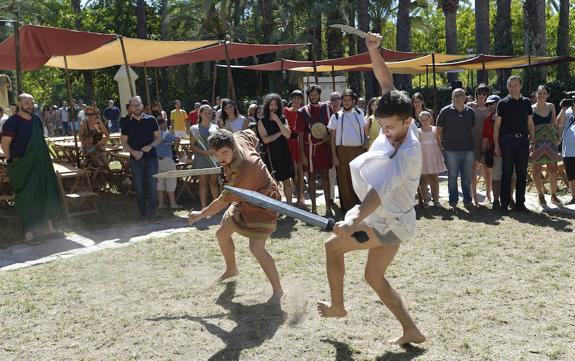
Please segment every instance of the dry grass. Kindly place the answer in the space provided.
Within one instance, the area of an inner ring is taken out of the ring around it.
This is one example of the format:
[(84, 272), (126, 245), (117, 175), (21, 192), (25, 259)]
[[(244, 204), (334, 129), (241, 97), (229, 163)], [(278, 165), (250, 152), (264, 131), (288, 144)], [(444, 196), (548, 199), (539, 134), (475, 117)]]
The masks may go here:
[(389, 280), (396, 287), (429, 340), (420, 347), (402, 348), (386, 345), (382, 341), (399, 333), (399, 325), (362, 280), (366, 252), (347, 254), (346, 299), (349, 316), (341, 320), (320, 320), (315, 311), (315, 300), (328, 297), (322, 244), (327, 235), (305, 225), (285, 219), (267, 247), (275, 259), (288, 295), (280, 310), (262, 304), (272, 291), (250, 253), (245, 239), (237, 239), (238, 262), (241, 273), (236, 282), (221, 284), (214, 282), (221, 271), (222, 262), (214, 235), (215, 225), (204, 231), (193, 229), (187, 234), (175, 234), (167, 238), (142, 242), (122, 249), (110, 250), (13, 272), (0, 273), (0, 360), (86, 359), (91, 360), (208, 360), (455, 360), (573, 360), (575, 339), (574, 274), (575, 242), (572, 231), (573, 219), (563, 215), (512, 215), (501, 219), (494, 211), (480, 209), (451, 215), (448, 211), (424, 210), (419, 217), (417, 238), (403, 245), (389, 272)]

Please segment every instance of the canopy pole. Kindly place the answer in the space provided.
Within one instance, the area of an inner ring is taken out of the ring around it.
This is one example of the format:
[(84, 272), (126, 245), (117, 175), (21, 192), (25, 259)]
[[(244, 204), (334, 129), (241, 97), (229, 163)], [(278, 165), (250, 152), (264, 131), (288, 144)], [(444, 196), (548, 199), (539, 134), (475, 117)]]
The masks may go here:
[(319, 85), (319, 82), (317, 73), (317, 69), (315, 51), (314, 44), (312, 43), (310, 43), (310, 50), (312, 55), (312, 59), (313, 69), (315, 80), (316, 85)]
[(16, 97), (23, 92), (22, 81), (22, 73), (20, 57), (20, 41), (19, 26), (20, 28), (19, 19), (19, 12), (16, 6), (15, 13), (16, 18), (14, 22), (13, 21), (14, 27), (15, 49), (16, 74), (17, 86), (17, 92)]
[(280, 73), (280, 88), (279, 92), (281, 95), (284, 89), (284, 59), (282, 56), (280, 66), (281, 64)]
[(531, 55), (529, 51), (528, 58), (528, 74), (529, 72), (528, 79), (528, 92), (529, 97), (531, 95), (532, 87), (532, 68)]
[(332, 65), (331, 75), (332, 77), (332, 87), (334, 93), (336, 91), (335, 76), (334, 65)]
[(127, 59), (125, 47), (123, 40), (123, 36), (119, 36), (121, 46), (124, 63), (126, 70), (129, 85), (131, 97), (134, 97), (135, 95), (131, 78), (130, 70)]
[(215, 104), (215, 100), (216, 94), (215, 96), (216, 90), (217, 71), (218, 60), (217, 62), (217, 59), (214, 63), (212, 78), (212, 104)]
[(489, 82), (489, 75), (488, 71), (486, 71), (485, 61), (485, 57), (483, 53), (482, 56), (482, 66), (483, 76), (485, 77), (486, 83), (487, 85)]
[(437, 119), (437, 113), (438, 115), (437, 108), (437, 90), (436, 73), (436, 69), (435, 54), (433, 51), (432, 56), (432, 61), (433, 81), (433, 96), (434, 102), (433, 113), (434, 119)]
[(426, 63), (426, 89), (430, 88), (429, 87), (429, 67)]
[(144, 73), (145, 83), (146, 99), (147, 103), (151, 111), (151, 102), (149, 89), (148, 80), (148, 76), (146, 62), (144, 62)]
[(70, 108), (69, 116), (72, 121), (72, 131), (74, 138), (75, 152), (76, 160), (76, 164), (79, 169), (80, 166), (80, 156), (77, 137), (76, 129), (80, 129), (75, 127), (78, 120), (75, 116), (74, 111), (75, 110), (73, 106), (71, 84), (67, 60), (67, 56), (64, 55), (65, 73), (66, 77), (67, 89), (69, 100), (69, 110)]
[(159, 83), (158, 68), (154, 68), (155, 82), (155, 89), (156, 101), (160, 102), (159, 101)]
[(419, 88), (422, 89), (422, 74), (420, 73), (418, 74), (419, 80)]
[[(232, 71), (231, 72), (231, 67), (229, 54), (228, 47), (227, 42), (228, 44), (228, 39), (224, 40), (224, 46), (226, 58), (227, 67), (228, 87), (228, 97), (230, 94), (230, 90), (231, 92), (231, 96), (233, 101), (237, 104), (235, 89), (235, 88)], [(229, 38), (228, 36), (225, 38)]]

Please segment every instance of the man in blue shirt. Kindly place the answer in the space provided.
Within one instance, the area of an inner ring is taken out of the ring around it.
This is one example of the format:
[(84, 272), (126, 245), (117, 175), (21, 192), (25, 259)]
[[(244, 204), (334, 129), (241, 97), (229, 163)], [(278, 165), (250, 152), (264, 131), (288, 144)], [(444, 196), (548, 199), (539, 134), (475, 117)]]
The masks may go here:
[[(173, 158), (172, 147), (172, 143), (179, 144), (180, 138), (167, 131), (167, 123), (165, 119), (161, 118), (157, 120), (160, 129), (161, 143), (156, 148), (156, 152), (158, 159), (158, 173), (176, 170), (176, 164)], [(183, 207), (176, 203), (175, 196), (175, 191), (178, 179), (174, 178), (157, 179), (157, 191), (159, 208), (164, 208), (165, 193), (167, 193), (170, 204), (170, 208), (175, 209), (179, 209)]]
[(122, 129), (121, 139), (124, 151), (130, 152), (130, 161), (129, 161), (138, 208), (141, 216), (145, 218), (151, 218), (155, 216), (157, 206), (156, 191), (156, 179), (152, 176), (158, 173), (158, 160), (156, 152), (156, 148), (161, 142), (161, 138), (160, 133), (156, 119), (149, 115), (143, 114), (143, 104), (139, 96), (135, 96), (130, 100), (129, 104), (132, 116), (126, 120)]
[(108, 103), (108, 107), (104, 109), (103, 114), (104, 119), (107, 121), (107, 125), (109, 129), (110, 132), (119, 132), (119, 123), (120, 111), (115, 105), (113, 100), (109, 100)]

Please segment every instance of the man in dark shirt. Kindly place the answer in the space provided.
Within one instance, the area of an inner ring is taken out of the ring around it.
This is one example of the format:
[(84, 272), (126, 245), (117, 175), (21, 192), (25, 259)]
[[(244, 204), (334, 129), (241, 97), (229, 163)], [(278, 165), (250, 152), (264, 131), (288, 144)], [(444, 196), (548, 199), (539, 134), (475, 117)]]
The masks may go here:
[(119, 123), (120, 111), (115, 105), (113, 100), (109, 100), (108, 102), (108, 106), (103, 112), (104, 119), (107, 121), (107, 124), (110, 132), (118, 132), (119, 130)]
[(498, 103), (494, 128), (495, 155), (502, 157), (501, 204), (501, 210), (507, 213), (511, 198), (511, 180), (514, 168), (516, 172), (516, 209), (523, 212), (530, 212), (525, 206), (525, 196), (528, 162), (530, 150), (528, 136), (533, 141), (535, 137), (535, 131), (531, 101), (521, 95), (522, 80), (517, 76), (510, 76), (507, 81), (507, 87), (510, 94)]
[(18, 112), (7, 119), (4, 125), (1, 141), (2, 149), (7, 160), (7, 171), (15, 197), (15, 208), (25, 232), (25, 243), (36, 244), (33, 232), (42, 225), (46, 225), (49, 232), (55, 233), (51, 220), (63, 211), (56, 177), (46, 142), (43, 135), (43, 126), (39, 117), (34, 114), (34, 100), (32, 95), (24, 93), (18, 97), (19, 107)]
[(130, 152), (130, 165), (138, 208), (142, 217), (149, 218), (155, 216), (157, 206), (156, 187), (156, 179), (152, 176), (158, 173), (158, 161), (155, 148), (161, 143), (161, 138), (159, 128), (156, 119), (149, 115), (143, 114), (143, 104), (139, 96), (136, 96), (131, 99), (129, 104), (132, 115), (127, 119), (123, 125), (121, 139), (124, 151)]
[(475, 124), (475, 117), (473, 109), (465, 105), (466, 95), (463, 89), (458, 88), (452, 91), (452, 104), (445, 107), (441, 110), (438, 116), (437, 131), (442, 143), (445, 158), (448, 171), (448, 181), (449, 203), (452, 208), (456, 207), (459, 198), (457, 182), (458, 174), (461, 173), (461, 181), (464, 205), (467, 209), (472, 206), (470, 187), (474, 157), (474, 146), (472, 133), (472, 129)]

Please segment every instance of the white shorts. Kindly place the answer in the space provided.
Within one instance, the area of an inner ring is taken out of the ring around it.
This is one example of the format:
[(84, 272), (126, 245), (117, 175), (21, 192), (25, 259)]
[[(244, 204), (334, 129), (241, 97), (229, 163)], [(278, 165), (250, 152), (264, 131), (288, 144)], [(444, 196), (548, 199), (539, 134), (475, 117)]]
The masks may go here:
[[(177, 178), (157, 178), (157, 190), (159, 191), (174, 192), (176, 188), (177, 182)], [(164, 157), (166, 158), (158, 159), (158, 173), (162, 173), (164, 172), (176, 170), (176, 165), (172, 158)]]
[(186, 131), (176, 130), (174, 130), (174, 135), (177, 137), (182, 138), (180, 139), (188, 138), (188, 135)]

